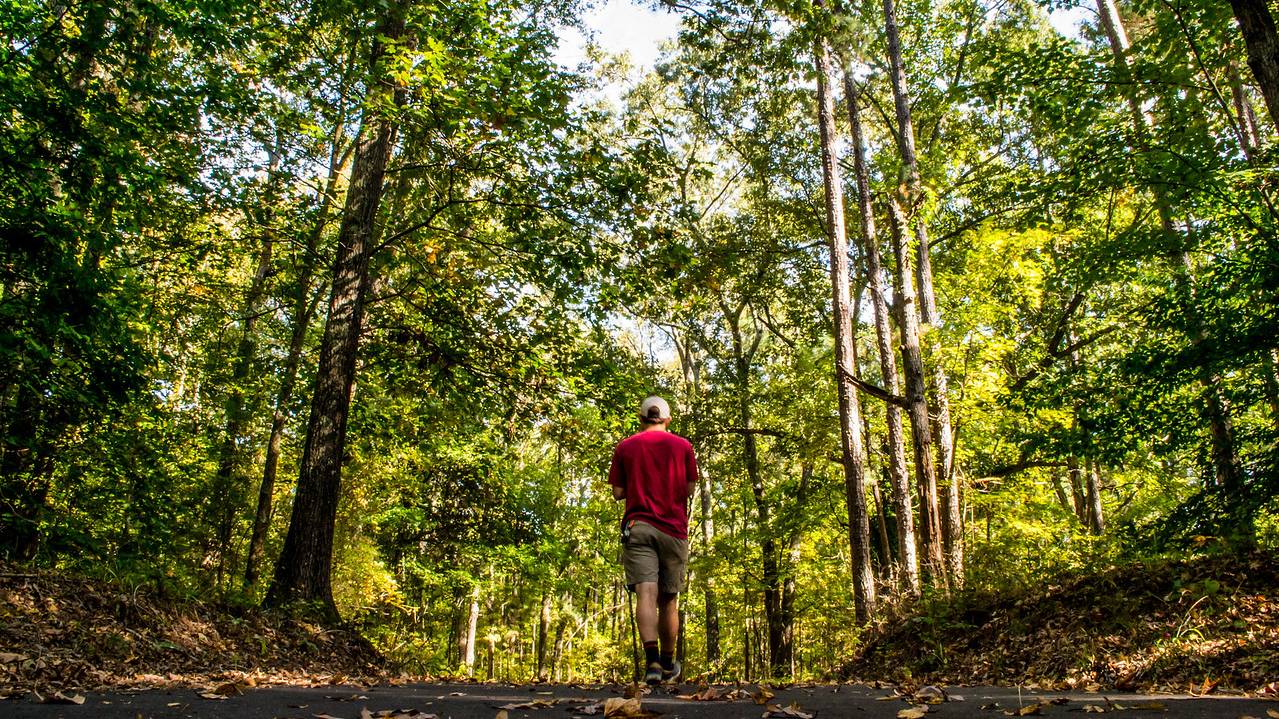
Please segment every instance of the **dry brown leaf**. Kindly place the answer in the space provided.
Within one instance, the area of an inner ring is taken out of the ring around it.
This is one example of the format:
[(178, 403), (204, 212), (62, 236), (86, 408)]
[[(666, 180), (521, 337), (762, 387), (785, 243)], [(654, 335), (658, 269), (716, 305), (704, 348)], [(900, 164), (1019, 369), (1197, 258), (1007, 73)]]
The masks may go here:
[(929, 711), (926, 706), (914, 706), (912, 707), (900, 710), (897, 714), (897, 719), (923, 719)]
[(938, 687), (934, 686), (925, 686), (916, 691), (912, 696), (910, 702), (918, 704), (940, 704), (947, 700), (946, 693)]
[(1007, 710), (1003, 713), (1008, 716), (1024, 716), (1039, 715), (1042, 713), (1043, 705), (1038, 703), (1027, 705), (1015, 710)]
[(767, 718), (782, 719), (786, 718), (801, 719), (813, 719), (813, 714), (803, 711), (796, 702), (784, 707), (777, 705), (768, 705), (763, 717)]
[(640, 697), (646, 693), (646, 688), (636, 683), (627, 686), (624, 691), (624, 697), (629, 699)]
[(203, 698), (209, 700), (225, 700), (229, 698), (226, 695), (209, 692), (202, 692), (197, 695)]
[(1279, 711), (1272, 709), (1268, 709), (1266, 713), (1269, 718), (1273, 719), (1279, 719)]
[(1082, 710), (1086, 713), (1105, 713), (1106, 709), (1098, 705), (1092, 704), (1084, 705)]
[(1127, 708), (1131, 710), (1154, 711), (1167, 712), (1167, 706), (1160, 702), (1150, 701), (1131, 705), (1130, 704)]
[(644, 709), (639, 698), (615, 698), (606, 699), (604, 703), (603, 712), (606, 718), (616, 717), (626, 719), (639, 719), (658, 716), (655, 712), (651, 712)]
[(57, 692), (51, 696), (44, 699), (41, 703), (48, 704), (62, 704), (83, 705), (85, 701), (85, 697), (79, 694), (71, 695), (67, 695), (61, 692)]
[(362, 708), (360, 713), (361, 719), (373, 719), (374, 715), (366, 708)]
[(769, 701), (775, 697), (775, 693), (769, 690), (768, 688), (761, 686), (752, 697), (753, 701), (758, 705), (766, 705)]
[(590, 703), (576, 710), (576, 713), (586, 715), (595, 715), (602, 714), (604, 710), (602, 703)]
[(892, 695), (888, 695), (880, 696), (875, 698), (876, 701), (891, 701), (899, 699), (899, 695), (894, 694)]
[(495, 719), (508, 719), (509, 715), (507, 710), (503, 709), (498, 711), (496, 715)]
[(702, 691), (697, 693), (685, 695), (679, 695), (677, 698), (685, 700), (696, 701), (717, 701), (723, 699), (719, 691), (712, 687), (707, 687)]
[(5, 664), (16, 663), (26, 661), (28, 657), (21, 654), (4, 652), (0, 652), (0, 664)]
[(243, 694), (243, 692), (239, 686), (233, 682), (229, 682), (218, 686), (210, 691), (213, 693), (222, 695), (226, 697), (235, 696), (239, 696)]
[(316, 719), (342, 719), (342, 718), (327, 714), (313, 714), (312, 716)]

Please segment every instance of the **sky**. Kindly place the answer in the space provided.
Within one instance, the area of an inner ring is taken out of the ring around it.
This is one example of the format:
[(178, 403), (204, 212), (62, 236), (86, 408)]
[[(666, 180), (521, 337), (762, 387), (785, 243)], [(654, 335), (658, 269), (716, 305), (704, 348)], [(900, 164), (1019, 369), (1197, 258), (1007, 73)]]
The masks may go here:
[[(652, 8), (650, 4), (633, 0), (597, 0), (594, 8), (584, 17), (584, 24), (593, 32), (596, 43), (610, 53), (628, 52), (633, 62), (642, 69), (651, 69), (655, 64), (662, 42), (674, 38), (679, 30), (679, 17), (677, 13)], [(560, 32), (560, 46), (556, 56), (557, 62), (573, 69), (586, 60), (585, 50), (588, 39), (581, 33), (571, 28)], [(1053, 11), (1049, 19), (1057, 30), (1067, 36), (1077, 36), (1079, 24), (1091, 18), (1091, 14), (1083, 4), (1074, 8)]]
[[(633, 63), (644, 68), (652, 68), (655, 64), (662, 42), (674, 38), (679, 30), (679, 16), (672, 12), (650, 9), (647, 5), (631, 0), (599, 0), (584, 19), (585, 25), (593, 31), (595, 42), (609, 53), (629, 52)], [(585, 49), (588, 39), (576, 30), (566, 29), (560, 33), (560, 46), (555, 59), (566, 67), (574, 67), (586, 60)]]

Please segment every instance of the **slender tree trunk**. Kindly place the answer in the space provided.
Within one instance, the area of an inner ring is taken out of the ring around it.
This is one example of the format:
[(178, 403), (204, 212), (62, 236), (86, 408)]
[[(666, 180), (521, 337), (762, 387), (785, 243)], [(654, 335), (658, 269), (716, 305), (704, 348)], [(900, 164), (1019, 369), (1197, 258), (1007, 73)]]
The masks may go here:
[(541, 609), (537, 631), (537, 640), (535, 678), (539, 681), (546, 681), (546, 665), (548, 634), (551, 620), (552, 608), (552, 598), (550, 592), (543, 590)]
[[(717, 602), (712, 578), (708, 576), (702, 580), (705, 617), (705, 644), (707, 668), (712, 669), (721, 659), (720, 645), (720, 627)], [(711, 481), (706, 471), (700, 471), (701, 494), (701, 507), (702, 511), (701, 526), (704, 546), (708, 553), (712, 550), (714, 537), (713, 500), (711, 489)]]
[(962, 585), (963, 571), (963, 535), (958, 476), (954, 467), (954, 447), (949, 406), (948, 383), (940, 350), (940, 342), (936, 333), (925, 331), (929, 327), (936, 327), (938, 321), (933, 284), (929, 241), (927, 229), (917, 210), (924, 200), (915, 144), (909, 87), (905, 73), (894, 0), (883, 0), (886, 38), (891, 70), (890, 74), (899, 136), (899, 146), (905, 177), (904, 194), (899, 200), (903, 210), (910, 212), (902, 232), (913, 223), (916, 240), (916, 280), (918, 284), (918, 309), (922, 326), (921, 335), (927, 338), (933, 370), (933, 380), (937, 413), (934, 432), (938, 461), (936, 481), (942, 486), (942, 537), (947, 571), (952, 582)]
[[(1210, 433), (1214, 474), (1218, 485), (1229, 490), (1238, 486), (1242, 476), (1235, 448), (1233, 425), (1228, 397), (1225, 392), (1222, 378), (1205, 360), (1200, 374)], [(1206, 335), (1195, 302), (1193, 259), (1184, 247), (1178, 247), (1169, 254), (1173, 273), (1191, 322), (1191, 344), (1200, 344)], [(1126, 80), (1133, 76), (1128, 62), (1129, 40), (1113, 0), (1096, 0), (1099, 19), (1106, 34), (1120, 74)], [(1141, 109), (1134, 85), (1129, 84), (1125, 97), (1133, 117), (1134, 131), (1138, 145), (1148, 147), (1148, 130), (1154, 120)], [(1164, 192), (1156, 186), (1153, 190), (1162, 226), (1169, 239), (1177, 235), (1170, 204)], [(1256, 0), (1268, 20), (1272, 65), (1275, 60), (1274, 25), (1262, 0)], [(1241, 5), (1253, 5), (1255, 0), (1232, 0), (1238, 18)], [(1249, 51), (1251, 63), (1252, 49), (1250, 44)], [(1271, 105), (1272, 115), (1277, 107)], [(1245, 40), (1249, 33), (1245, 26)]]
[(943, 553), (935, 467), (931, 460), (932, 452), (931, 424), (926, 399), (923, 363), (919, 342), (919, 326), (916, 312), (914, 287), (910, 279), (911, 261), (905, 234), (905, 219), (895, 198), (890, 198), (890, 224), (897, 267), (894, 276), (894, 303), (898, 318), (908, 414), (911, 427), (917, 490), (920, 497), (920, 542), (923, 549), (921, 563), (933, 580), (945, 584), (945, 562)]
[[(269, 605), (277, 606), (299, 601), (318, 602), (320, 612), (329, 619), (337, 618), (331, 587), (332, 551), (351, 392), (354, 387), (356, 364), (377, 212), (382, 197), (385, 169), (393, 148), (394, 122), (376, 111), (377, 103), (369, 102), (360, 132), (332, 275), (332, 288), (301, 469), (289, 527), (267, 599)], [(370, 93), (394, 96), (396, 102), (402, 102), (403, 94), (382, 80), (386, 44), (380, 39), (374, 45), (370, 66), (377, 81), (372, 84)], [(393, 41), (404, 35), (402, 8), (391, 8), (382, 21), (379, 35)]]
[(461, 653), (462, 661), (467, 677), (472, 677), (474, 673), (474, 668), (476, 648), (476, 636), (480, 613), (479, 592), (479, 586), (475, 584), (472, 588), (470, 595), (469, 610), (464, 641)]
[[(1053, 485), (1057, 499), (1062, 508), (1069, 512), (1074, 512), (1074, 508), (1071, 499), (1066, 490), (1064, 481), (1061, 475), (1054, 471), (1052, 478)], [(989, 512), (987, 512), (987, 518), (988, 532), (987, 541), (989, 541)]]
[[(795, 571), (801, 559), (801, 550), (803, 534), (801, 526), (797, 523), (792, 530), (788, 539), (787, 560), (788, 571), (782, 587), (781, 606), (781, 614), (783, 629), (780, 663), (786, 665), (786, 676), (795, 676), (795, 651), (796, 645), (795, 622), (796, 618), (795, 603), (797, 591)], [(813, 470), (812, 463), (804, 463), (801, 468), (801, 476), (795, 499), (797, 516), (801, 514), (807, 502)]]
[(820, 37), (815, 44), (815, 56), (818, 81), (818, 120), (820, 134), (832, 294), (833, 331), (835, 339), (835, 377), (838, 390), (841, 439), (841, 456), (845, 480), (845, 492), (856, 619), (867, 622), (875, 611), (876, 597), (870, 550), (870, 531), (866, 500), (865, 473), (865, 454), (861, 436), (861, 412), (855, 385), (856, 360), (849, 281), (848, 252), (842, 183), (835, 151), (836, 136), (832, 66), (829, 48), (825, 40)]
[(1101, 495), (1101, 485), (1099, 465), (1094, 459), (1090, 458), (1086, 461), (1087, 477), (1087, 483), (1088, 527), (1093, 534), (1100, 535), (1104, 529), (1104, 522)]
[(1242, 149), (1246, 159), (1251, 161), (1260, 147), (1261, 141), (1257, 121), (1252, 102), (1248, 96), (1237, 67), (1232, 61), (1228, 66), (1228, 82), (1235, 114), (1235, 120), (1239, 127), (1242, 140)]
[[(306, 339), (323, 290), (313, 289), (320, 240), (329, 223), (337, 184), (351, 155), (352, 144), (344, 140), (344, 122), (337, 122), (330, 143), (329, 173), (320, 194), (318, 216), (308, 235), (292, 301), (292, 326), (289, 346), (276, 395), (252, 530), (247, 554), (244, 581), (245, 590), (251, 592), (258, 582), (273, 511), (274, 492), (284, 433), (290, 414), (290, 409)], [(354, 62), (353, 56), (347, 68), (348, 75)]]
[(1067, 458), (1067, 466), (1071, 489), (1071, 495), (1073, 511), (1080, 523), (1087, 527), (1088, 523), (1086, 484), (1084, 477), (1084, 469), (1081, 465), (1077, 456), (1072, 455)]
[(257, 316), (263, 298), (272, 262), (273, 244), (269, 229), (263, 228), (263, 235), (256, 270), (245, 295), (241, 321), (241, 330), (230, 379), (230, 390), (226, 403), (223, 439), (218, 452), (217, 467), (213, 483), (214, 499), (220, 508), (217, 527), (218, 558), (216, 584), (221, 589), (229, 557), (236, 513), (241, 503), (241, 477), (237, 477), (238, 447), (243, 436), (246, 414), (244, 386), (250, 375), (257, 346), (255, 333)]
[(1266, 0), (1229, 0), (1243, 37), (1249, 65), (1260, 88), (1275, 127), (1279, 129), (1279, 35), (1276, 31), (1276, 25)]
[[(860, 118), (860, 95), (851, 77), (845, 73), (844, 80), (852, 137), (854, 161), (864, 255), (867, 262), (868, 283), (872, 302), (880, 367), (885, 390), (895, 395), (901, 394), (886, 298), (887, 291), (875, 226), (868, 171), (864, 156), (865, 146)], [(920, 591), (919, 572), (913, 511), (906, 461), (901, 410), (895, 403), (885, 403), (887, 430), (888, 464), (897, 534), (897, 555), (901, 568), (900, 580), (908, 593), (916, 594)]]

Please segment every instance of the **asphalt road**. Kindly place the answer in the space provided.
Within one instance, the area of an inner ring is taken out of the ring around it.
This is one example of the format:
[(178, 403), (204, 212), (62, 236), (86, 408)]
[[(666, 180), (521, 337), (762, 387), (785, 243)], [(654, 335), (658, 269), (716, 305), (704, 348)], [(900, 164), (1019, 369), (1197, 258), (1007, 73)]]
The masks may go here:
[[(524, 686), (476, 684), (420, 684), (403, 686), (294, 688), (290, 687), (258, 688), (227, 699), (206, 699), (193, 690), (156, 690), (128, 693), (88, 694), (81, 705), (37, 703), (29, 698), (0, 701), (0, 719), (234, 719), (246, 718), (313, 719), (321, 717), (360, 719), (365, 708), (375, 717), (385, 709), (435, 715), (440, 719), (497, 719), (503, 705), (555, 702), (549, 706), (508, 708), (508, 719), (589, 719), (605, 699), (621, 697), (624, 687)], [(1039, 703), (1038, 711), (1024, 714), (1049, 717), (1081, 717), (1101, 713), (1117, 713), (1128, 719), (1147, 717), (1226, 719), (1279, 719), (1279, 701), (1240, 698), (1032, 692), (1014, 688), (966, 687), (948, 689), (949, 701), (929, 706), (929, 719), (956, 717), (985, 717), (999, 719)], [(796, 714), (772, 713), (778, 719), (836, 719), (840, 718), (893, 719), (912, 706), (900, 698), (884, 700), (893, 691), (850, 685), (795, 688), (779, 691), (768, 703), (776, 708), (794, 707)], [(697, 701), (679, 697), (696, 693), (696, 687), (685, 685), (673, 689), (661, 688), (641, 697), (642, 708), (666, 719), (761, 719), (767, 710), (745, 695), (732, 701)], [(734, 688), (716, 687), (722, 696)]]

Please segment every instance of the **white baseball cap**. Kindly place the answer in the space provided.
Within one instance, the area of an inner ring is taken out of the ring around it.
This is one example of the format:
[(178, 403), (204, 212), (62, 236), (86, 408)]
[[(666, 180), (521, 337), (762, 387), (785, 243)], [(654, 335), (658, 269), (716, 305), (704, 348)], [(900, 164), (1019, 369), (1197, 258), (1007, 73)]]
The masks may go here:
[(648, 420), (664, 420), (671, 418), (671, 412), (669, 404), (662, 398), (658, 396), (649, 396), (642, 401), (639, 412), (641, 417)]

